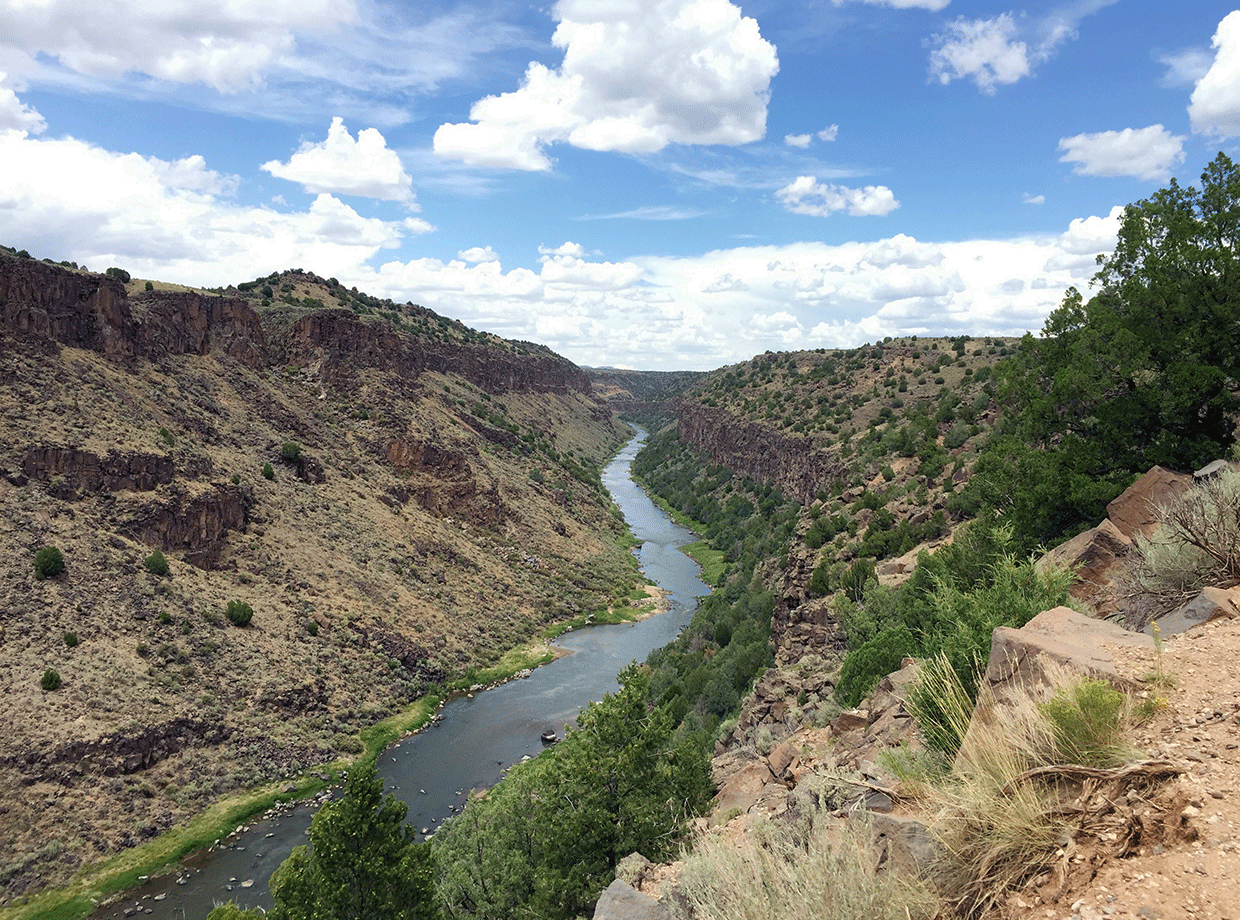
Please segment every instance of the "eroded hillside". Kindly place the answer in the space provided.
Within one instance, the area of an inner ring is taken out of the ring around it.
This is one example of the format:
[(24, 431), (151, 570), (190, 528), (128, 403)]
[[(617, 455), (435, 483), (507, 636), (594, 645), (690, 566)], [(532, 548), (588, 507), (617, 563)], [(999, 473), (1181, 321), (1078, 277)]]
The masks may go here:
[[(10, 895), (64, 879), (76, 866), (154, 836), (223, 794), (361, 750), (359, 729), (538, 635), (548, 624), (627, 600), (638, 575), (598, 476), (599, 465), (624, 437), (580, 370), (542, 347), (481, 334), (415, 305), (392, 305), (296, 270), (220, 291), (187, 291), (102, 276), (0, 253), (0, 544), (0, 690), (6, 702), (0, 747), (0, 882)], [(63, 553), (64, 573), (39, 580), (32, 562), (45, 545)], [(225, 615), (229, 601), (251, 606), (252, 624), (236, 628)], [(168, 559), (166, 575), (146, 562), (156, 548)], [(63, 680), (55, 692), (40, 688), (49, 668)]]

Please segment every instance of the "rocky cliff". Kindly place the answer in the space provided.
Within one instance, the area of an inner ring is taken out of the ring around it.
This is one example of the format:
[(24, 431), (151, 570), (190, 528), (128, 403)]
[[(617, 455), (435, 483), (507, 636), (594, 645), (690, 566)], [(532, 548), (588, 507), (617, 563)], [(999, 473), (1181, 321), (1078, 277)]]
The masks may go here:
[(813, 502), (815, 494), (847, 476), (847, 466), (841, 459), (838, 451), (829, 453), (817, 450), (810, 439), (785, 435), (764, 425), (739, 417), (729, 410), (687, 401), (680, 407), (678, 418), (681, 441), (709, 455), (713, 464), (726, 467), (737, 475), (776, 485), (787, 495), (796, 497), (804, 504)]

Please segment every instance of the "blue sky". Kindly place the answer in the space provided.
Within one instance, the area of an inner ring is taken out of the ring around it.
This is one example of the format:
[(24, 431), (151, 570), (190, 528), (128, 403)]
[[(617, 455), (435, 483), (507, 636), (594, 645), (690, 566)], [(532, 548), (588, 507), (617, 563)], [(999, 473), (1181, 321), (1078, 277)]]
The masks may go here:
[(1177, 179), (1191, 185), (1218, 151), (1240, 157), (1240, 11), (1213, 1), (1072, 0), (1015, 5), (967, 0), (559, 0), (548, 5), (354, 0), (0, 0), (0, 242), (99, 270), (116, 264), (139, 276), (214, 287), (297, 266), (398, 301), (411, 300), (502, 336), (543, 342), (578, 363), (656, 369), (711, 369), (769, 350), (848, 346), (899, 334), (1016, 334), (1037, 329), (1070, 284), (1087, 288), (1096, 256), (1112, 247), (1119, 208)]

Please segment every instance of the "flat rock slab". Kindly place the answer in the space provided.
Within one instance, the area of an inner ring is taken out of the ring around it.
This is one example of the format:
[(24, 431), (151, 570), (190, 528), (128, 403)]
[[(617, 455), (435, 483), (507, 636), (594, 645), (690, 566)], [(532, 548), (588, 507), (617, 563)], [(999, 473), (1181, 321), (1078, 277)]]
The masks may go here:
[(1154, 466), (1131, 486), (1107, 505), (1108, 517), (1129, 539), (1139, 535), (1148, 536), (1160, 525), (1155, 509), (1180, 497), (1192, 486), (1193, 478), (1189, 475), (1175, 473), (1160, 466)]
[[(1155, 620), (1163, 637), (1181, 634), (1192, 628), (1224, 618), (1233, 618), (1240, 614), (1240, 588), (1227, 589), (1211, 587), (1207, 587), (1195, 598), (1180, 608)], [(1145, 633), (1152, 636), (1154, 622), (1145, 628)]]

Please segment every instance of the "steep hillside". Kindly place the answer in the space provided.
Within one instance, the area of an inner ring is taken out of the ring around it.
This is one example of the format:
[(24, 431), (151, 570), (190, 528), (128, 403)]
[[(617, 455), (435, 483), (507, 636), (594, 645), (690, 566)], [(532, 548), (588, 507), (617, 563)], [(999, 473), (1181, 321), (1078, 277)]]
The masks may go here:
[(897, 339), (849, 350), (767, 354), (711, 374), (676, 399), (676, 420), (652, 439), (642, 469), (650, 487), (703, 532), (736, 570), (747, 571), (744, 545), (735, 541), (744, 520), (732, 525), (738, 509), (749, 514), (787, 500), (800, 506), (788, 537), (777, 541), (778, 550), (757, 562), (760, 578), (775, 594), (772, 631), (780, 658), (792, 662), (809, 652), (834, 652), (843, 646), (830, 599), (851, 576), (864, 582), (869, 565), (886, 582), (899, 581), (912, 567), (915, 551), (946, 539), (953, 524), (977, 511), (959, 491), (997, 414), (993, 366), (1016, 346), (1013, 340), (961, 337), (953, 339)]
[[(188, 291), (0, 254), (0, 534), (0, 690), (6, 701), (0, 748), (0, 883), (10, 895), (61, 880), (77, 865), (150, 838), (223, 794), (362, 750), (359, 729), (538, 635), (547, 625), (611, 604), (625, 605), (638, 575), (598, 476), (601, 462), (624, 438), (579, 368), (539, 346), (496, 339), (419, 307), (376, 300), (305, 272), (288, 272), (220, 291)], [(49, 545), (63, 554), (63, 573), (37, 578), (35, 554)], [(240, 629), (225, 614), (229, 603), (250, 605), (253, 622)], [(40, 687), (48, 669), (63, 681), (55, 691)]]

